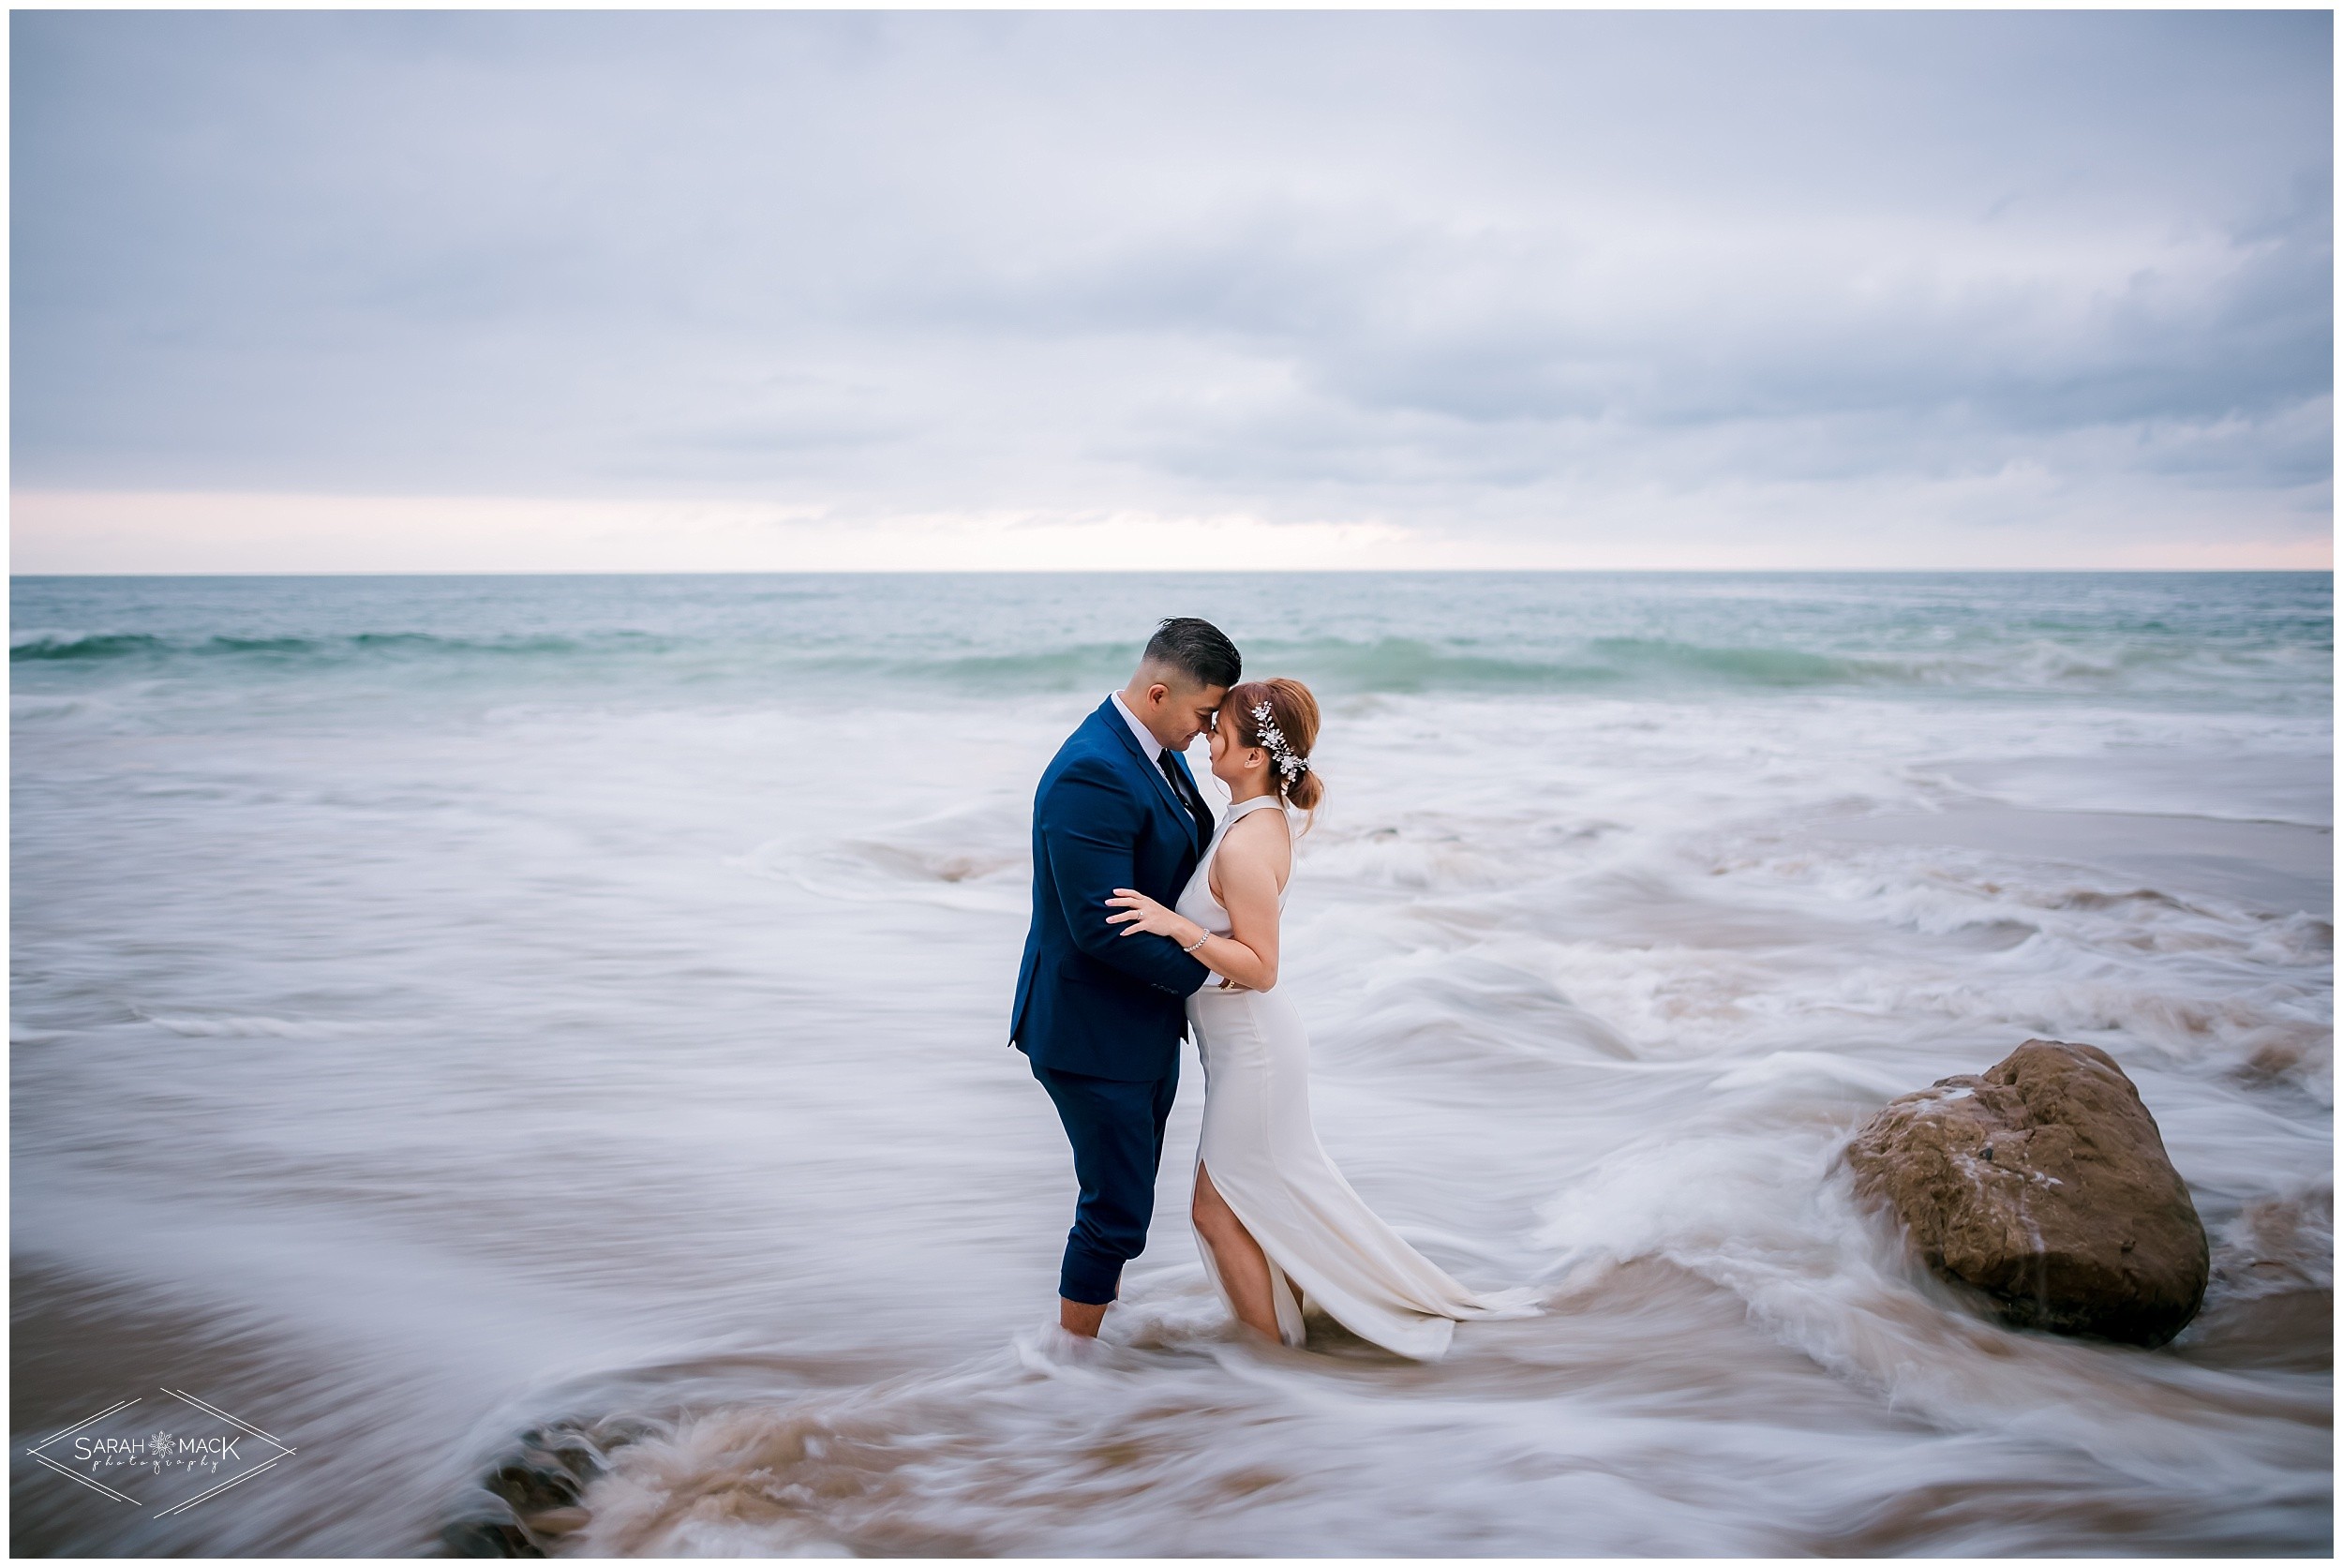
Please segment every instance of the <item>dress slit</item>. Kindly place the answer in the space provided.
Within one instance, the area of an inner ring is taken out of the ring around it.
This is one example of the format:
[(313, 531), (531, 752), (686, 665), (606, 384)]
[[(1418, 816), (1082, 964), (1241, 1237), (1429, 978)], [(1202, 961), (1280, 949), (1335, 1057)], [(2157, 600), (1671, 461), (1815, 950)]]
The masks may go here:
[[(1306, 1337), (1304, 1310), (1292, 1282), (1268, 1246), (1261, 1241), (1259, 1228), (1230, 1197), (1225, 1187), (1216, 1179), (1213, 1184), (1216, 1192), (1261, 1253), (1269, 1273), (1273, 1309), (1281, 1343), (1290, 1348), (1300, 1348)], [(1196, 1237), (1208, 1279), (1234, 1314), (1234, 1299), (1220, 1274), (1210, 1243), (1199, 1232)], [(1195, 1169), (1199, 1175), (1209, 1173), (1200, 1147)]]

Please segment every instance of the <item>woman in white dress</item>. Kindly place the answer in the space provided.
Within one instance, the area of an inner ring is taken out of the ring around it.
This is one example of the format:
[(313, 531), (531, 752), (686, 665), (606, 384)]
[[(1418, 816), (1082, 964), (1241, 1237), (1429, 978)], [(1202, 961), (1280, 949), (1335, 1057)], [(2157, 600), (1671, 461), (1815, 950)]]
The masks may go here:
[(1230, 786), (1232, 803), (1173, 909), (1129, 889), (1118, 889), (1110, 921), (1172, 937), (1223, 978), (1194, 993), (1187, 1004), (1208, 1086), (1195, 1174), (1192, 1214), (1207, 1272), (1240, 1322), (1290, 1347), (1303, 1343), (1303, 1300), (1312, 1304), (1362, 1337), (1412, 1359), (1435, 1360), (1446, 1351), (1457, 1319), (1522, 1313), (1527, 1291), (1494, 1296), (1471, 1292), (1421, 1255), (1368, 1207), (1324, 1153), (1309, 1112), (1307, 1031), (1289, 997), (1277, 990), (1279, 920), (1292, 861), (1289, 810), (1314, 808), (1324, 791), (1308, 757), (1319, 729), (1319, 706), (1299, 681), (1281, 679), (1238, 684), (1222, 700), (1210, 739), (1212, 770)]

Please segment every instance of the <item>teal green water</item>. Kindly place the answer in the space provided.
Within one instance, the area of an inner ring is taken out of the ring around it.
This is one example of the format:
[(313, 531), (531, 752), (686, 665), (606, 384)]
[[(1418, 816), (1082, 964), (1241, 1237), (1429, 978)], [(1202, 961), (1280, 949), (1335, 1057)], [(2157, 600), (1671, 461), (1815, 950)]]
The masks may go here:
[(373, 675), (475, 684), (615, 684), (627, 693), (751, 694), (764, 681), (835, 682), (859, 690), (937, 680), (959, 690), (1083, 690), (1120, 679), (1133, 629), (1174, 609), (1217, 618), (1249, 652), (1252, 668), (1285, 670), (1339, 692), (1670, 693), (1830, 689), (2248, 705), (2301, 712), (2328, 701), (2332, 646), (2332, 578), (2320, 574), (1785, 575), (1429, 574), (1230, 576), (959, 576), (106, 579), (15, 579), (11, 658), (33, 690), (156, 676), (286, 682)]

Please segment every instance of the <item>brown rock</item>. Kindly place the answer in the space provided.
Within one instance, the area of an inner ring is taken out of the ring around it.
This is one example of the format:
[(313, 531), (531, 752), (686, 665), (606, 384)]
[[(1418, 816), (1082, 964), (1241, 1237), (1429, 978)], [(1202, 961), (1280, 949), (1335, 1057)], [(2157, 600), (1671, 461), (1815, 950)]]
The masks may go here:
[(1983, 1074), (1952, 1077), (1888, 1104), (1847, 1147), (1859, 1194), (1889, 1202), (1932, 1269), (1989, 1296), (2003, 1320), (2015, 1325), (2156, 1347), (2169, 1340), (2196, 1315), (2208, 1281), (2209, 1249), (2202, 1225), (2136, 1088), (2110, 1055), (2097, 1047), (2032, 1038)]

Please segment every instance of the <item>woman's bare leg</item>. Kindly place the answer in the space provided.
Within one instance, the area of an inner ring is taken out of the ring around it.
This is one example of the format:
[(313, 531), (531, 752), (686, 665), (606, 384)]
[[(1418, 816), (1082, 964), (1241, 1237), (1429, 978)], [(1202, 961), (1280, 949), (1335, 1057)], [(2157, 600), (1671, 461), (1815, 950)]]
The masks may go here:
[(1263, 1251), (1212, 1185), (1207, 1170), (1199, 1162), (1190, 1215), (1196, 1230), (1210, 1248), (1216, 1270), (1232, 1301), (1239, 1320), (1246, 1326), (1275, 1341), (1281, 1339), (1275, 1308), (1270, 1266)]

